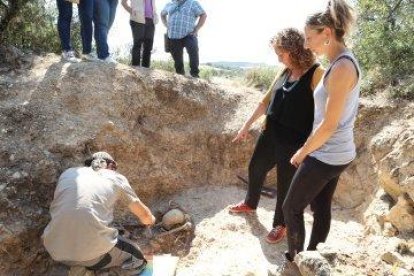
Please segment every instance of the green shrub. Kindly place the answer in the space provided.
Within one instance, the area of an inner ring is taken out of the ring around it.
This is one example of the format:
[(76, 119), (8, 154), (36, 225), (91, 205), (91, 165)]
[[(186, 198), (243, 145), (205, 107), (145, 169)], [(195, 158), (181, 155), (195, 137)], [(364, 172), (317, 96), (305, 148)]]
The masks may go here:
[[(57, 14), (58, 14), (55, 2), (52, 2), (44, 0), (40, 0), (36, 1), (31, 1), (25, 4), (18, 12), (17, 16), (12, 19), (8, 24), (4, 34), (3, 35), (4, 43), (15, 46), (19, 48), (32, 50), (36, 52), (53, 52), (57, 53), (61, 51), (60, 41), (57, 29)], [(81, 50), (80, 25), (78, 17), (76, 14), (77, 9), (75, 5), (73, 6), (74, 14), (72, 21), (72, 30), (71, 34), (73, 47), (78, 50)]]
[(276, 67), (260, 67), (256, 68), (248, 69), (245, 73), (245, 80), (247, 84), (247, 85), (262, 89), (263, 90), (267, 89), (272, 83), (275, 77), (278, 70)]
[(158, 69), (170, 72), (175, 72), (174, 63), (172, 59), (170, 59), (166, 61), (162, 60), (152, 60), (151, 63), (151, 68)]

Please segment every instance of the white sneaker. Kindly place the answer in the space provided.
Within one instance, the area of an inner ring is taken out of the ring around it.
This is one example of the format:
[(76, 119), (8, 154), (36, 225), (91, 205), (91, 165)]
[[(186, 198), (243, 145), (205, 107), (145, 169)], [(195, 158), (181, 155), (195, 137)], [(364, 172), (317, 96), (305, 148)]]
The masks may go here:
[(101, 61), (109, 64), (117, 64), (118, 62), (110, 56), (106, 57), (108, 58), (102, 59), (101, 60)]
[(92, 61), (90, 62), (96, 61), (98, 60), (96, 56), (94, 54), (90, 53), (88, 54), (82, 54), (82, 60), (87, 61)]
[(62, 54), (62, 59), (65, 61), (75, 63), (80, 62), (80, 60), (75, 57), (75, 55), (74, 51), (63, 51)]

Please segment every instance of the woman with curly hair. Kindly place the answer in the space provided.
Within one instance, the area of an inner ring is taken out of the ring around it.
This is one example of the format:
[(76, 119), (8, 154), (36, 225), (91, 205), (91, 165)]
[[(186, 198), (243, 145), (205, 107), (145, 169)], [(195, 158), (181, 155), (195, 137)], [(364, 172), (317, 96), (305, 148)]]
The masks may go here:
[(254, 212), (258, 205), (260, 198), (260, 192), (267, 174), (275, 165), (277, 169), (277, 200), (272, 229), (265, 239), (270, 243), (279, 243), (286, 235), (286, 230), (282, 207), (287, 192), (296, 169), (289, 161), (296, 151), (304, 144), (312, 129), (314, 108), (313, 91), (323, 72), (311, 51), (304, 48), (304, 37), (297, 29), (289, 28), (281, 31), (270, 41), (279, 61), (286, 67), (279, 72), (267, 93), (255, 110), (239, 131), (233, 142), (240, 141), (247, 138), (250, 126), (262, 115), (267, 115), (264, 127), (259, 137), (253, 154), (250, 161), (248, 173), (249, 174), (248, 191), (245, 200), (230, 207), (229, 213), (247, 213)]

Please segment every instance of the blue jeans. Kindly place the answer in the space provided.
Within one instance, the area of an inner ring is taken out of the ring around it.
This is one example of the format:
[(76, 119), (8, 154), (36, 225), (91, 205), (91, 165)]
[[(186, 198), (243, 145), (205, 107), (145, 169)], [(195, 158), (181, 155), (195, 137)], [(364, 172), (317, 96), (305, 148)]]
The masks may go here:
[(64, 0), (57, 0), (58, 16), (58, 31), (61, 43), (61, 47), (63, 51), (68, 51), (72, 50), (71, 40), (71, 36), (70, 34), (71, 30), (72, 10), (72, 3), (69, 2)]
[(183, 50), (185, 47), (189, 56), (190, 70), (191, 76), (195, 77), (199, 77), (199, 57), (198, 40), (196, 36), (191, 35), (187, 35), (187, 36), (181, 39), (170, 39), (170, 45), (171, 49), (170, 51), (173, 58), (175, 67), (176, 73), (183, 75), (185, 74), (184, 68), (183, 55)]
[(106, 59), (109, 55), (109, 49), (107, 40), (109, 31), (114, 21), (117, 7), (118, 3), (118, 0), (94, 0), (94, 7), (95, 29), (95, 38), (98, 56), (99, 59)]
[(81, 24), (81, 34), (82, 42), (83, 54), (90, 54), (92, 50), (93, 22), (94, 4), (94, 0), (81, 0), (78, 6), (79, 16)]

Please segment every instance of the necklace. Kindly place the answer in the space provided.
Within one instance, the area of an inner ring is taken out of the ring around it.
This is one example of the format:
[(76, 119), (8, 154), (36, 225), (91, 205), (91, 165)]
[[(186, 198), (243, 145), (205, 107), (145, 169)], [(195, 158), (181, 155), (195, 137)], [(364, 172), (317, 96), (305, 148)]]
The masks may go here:
[(301, 77), (300, 77), (296, 80), (289, 82), (290, 76), (291, 78), (292, 73), (290, 70), (289, 72), (286, 76), (282, 85), (282, 87), (283, 91), (288, 92), (289, 92), (296, 86), (299, 81)]

